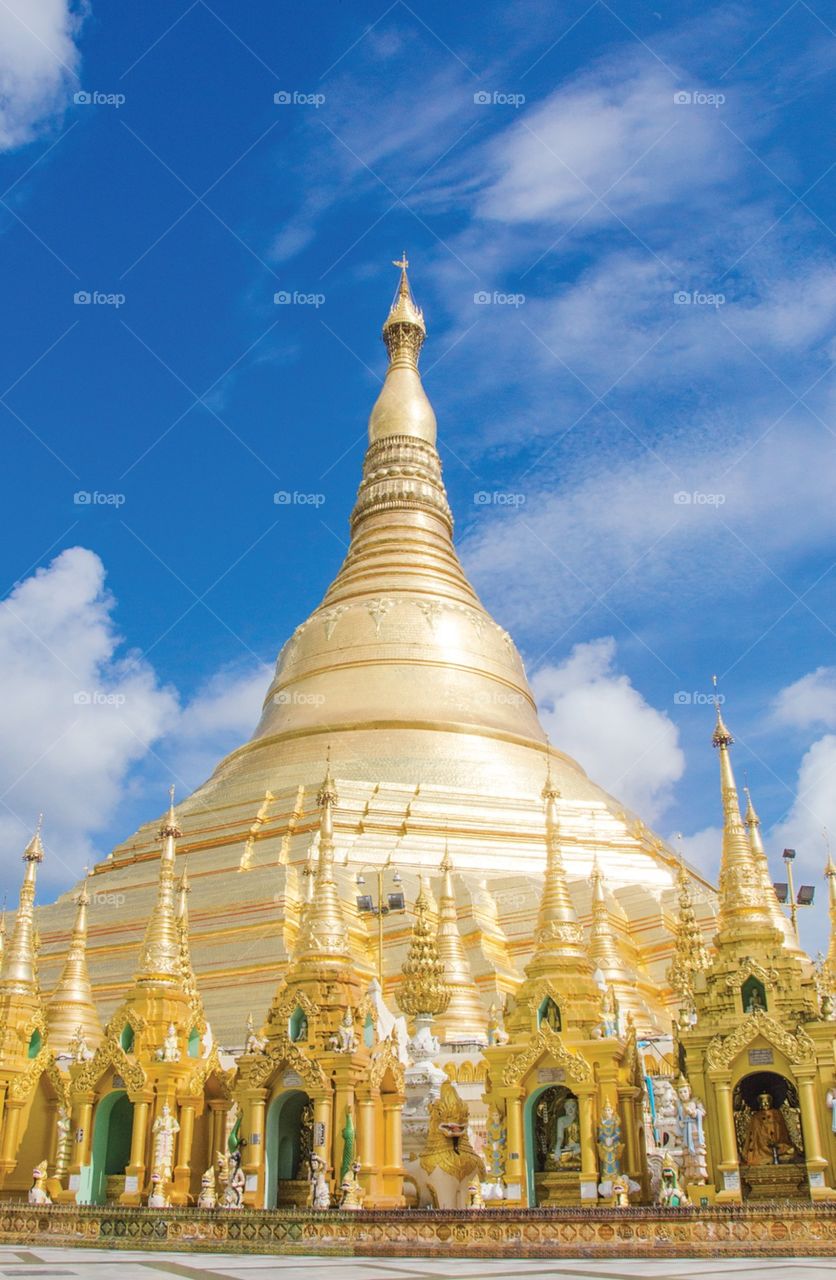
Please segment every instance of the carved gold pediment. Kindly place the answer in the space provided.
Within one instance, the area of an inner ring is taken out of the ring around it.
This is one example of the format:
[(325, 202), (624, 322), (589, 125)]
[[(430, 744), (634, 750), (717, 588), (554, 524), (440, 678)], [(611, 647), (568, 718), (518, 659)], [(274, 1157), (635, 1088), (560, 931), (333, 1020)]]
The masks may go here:
[[(141, 1092), (146, 1084), (147, 1077), (139, 1063), (132, 1062), (118, 1041), (110, 1035), (101, 1042), (92, 1058), (75, 1070), (71, 1070), (71, 1092), (88, 1092), (93, 1090), (111, 1066), (125, 1080), (128, 1091), (136, 1093)], [(119, 1028), (131, 1019), (123, 1019)]]
[(43, 1074), (47, 1076), (61, 1103), (66, 1105), (68, 1100), (67, 1080), (62, 1075), (48, 1046), (44, 1045), (34, 1059), (30, 1062), (25, 1071), (14, 1077), (9, 1086), (10, 1095), (17, 1100), (27, 1100)]
[(564, 1046), (560, 1035), (546, 1026), (540, 1029), (527, 1048), (511, 1057), (503, 1071), (503, 1084), (510, 1085), (519, 1083), (534, 1064), (541, 1058), (548, 1056), (561, 1068), (565, 1069), (567, 1078), (574, 1083), (586, 1083), (592, 1080), (592, 1066), (579, 1054), (573, 1053)]
[(793, 1064), (799, 1064), (811, 1059), (815, 1061), (815, 1045), (802, 1027), (798, 1027), (795, 1035), (787, 1031), (765, 1011), (759, 1010), (747, 1014), (733, 1032), (725, 1036), (718, 1034), (710, 1041), (706, 1050), (706, 1061), (709, 1069), (721, 1069), (729, 1067), (742, 1050), (759, 1035), (767, 1040)]
[(391, 1070), (397, 1092), (402, 1093), (405, 1086), (405, 1077), (404, 1068), (398, 1056), (397, 1049), (392, 1039), (386, 1039), (379, 1047), (372, 1059), (369, 1075), (370, 1084), (372, 1088), (378, 1089), (387, 1070)]
[(328, 1082), (320, 1066), (291, 1041), (288, 1035), (283, 1032), (272, 1037), (261, 1053), (252, 1056), (240, 1069), (239, 1084), (245, 1088), (262, 1088), (279, 1069), (293, 1070), (314, 1091), (320, 1092), (328, 1088)]

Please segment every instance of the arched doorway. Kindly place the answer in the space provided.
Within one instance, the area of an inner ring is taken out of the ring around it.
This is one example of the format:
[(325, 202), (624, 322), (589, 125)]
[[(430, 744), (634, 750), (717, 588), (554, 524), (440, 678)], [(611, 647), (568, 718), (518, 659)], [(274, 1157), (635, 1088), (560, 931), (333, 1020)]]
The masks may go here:
[[(89, 1193), (89, 1202), (93, 1204), (104, 1204), (108, 1198), (108, 1179), (122, 1177), (130, 1160), (133, 1123), (133, 1105), (124, 1090), (116, 1090), (104, 1096), (96, 1108), (92, 1142)], [(115, 1188), (111, 1199), (121, 1192)]]
[(580, 1142), (579, 1103), (575, 1094), (563, 1085), (552, 1085), (536, 1090), (527, 1098), (524, 1111), (524, 1123), (528, 1201), (530, 1206), (575, 1203), (579, 1200), (581, 1159)]
[(773, 1071), (758, 1071), (743, 1077), (734, 1087), (733, 1102), (736, 1136), (744, 1193), (751, 1198), (787, 1198), (806, 1194), (806, 1167), (804, 1163), (804, 1143), (797, 1090), (789, 1079)]
[(268, 1107), (265, 1130), (265, 1208), (275, 1208), (282, 1205), (305, 1203), (307, 1199), (308, 1181), (307, 1162), (310, 1154), (313, 1119), (313, 1107), (308, 1094), (301, 1090), (288, 1090), (274, 1097)]

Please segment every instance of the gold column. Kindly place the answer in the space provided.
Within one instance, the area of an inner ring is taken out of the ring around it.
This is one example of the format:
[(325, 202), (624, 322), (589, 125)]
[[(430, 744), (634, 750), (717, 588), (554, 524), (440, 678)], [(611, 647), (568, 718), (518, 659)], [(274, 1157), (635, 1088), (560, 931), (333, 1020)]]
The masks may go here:
[(403, 1204), (403, 1177), (402, 1116), (403, 1096), (395, 1094), (381, 1094), (383, 1110), (383, 1188), (387, 1203)]
[(314, 1098), (314, 1138), (318, 1134), (322, 1137), (319, 1143), (314, 1142), (313, 1150), (324, 1160), (326, 1167), (326, 1174), (330, 1166), (330, 1136), (332, 1112), (332, 1096), (325, 1095)]
[(620, 1096), (620, 1113), (623, 1117), (627, 1173), (636, 1181), (641, 1181), (641, 1170), (638, 1155), (638, 1138), (636, 1120), (635, 1090)]
[(380, 1175), (384, 1161), (378, 1158), (376, 1147), (376, 1116), (379, 1096), (356, 1099), (357, 1113), (357, 1150), (360, 1167), (359, 1176), (369, 1197), (375, 1200), (380, 1190)]
[(47, 1119), (49, 1142), (47, 1157), (47, 1163), (50, 1174), (54, 1176), (57, 1158), (58, 1136), (57, 1124), (58, 1104), (57, 1099), (52, 1099), (47, 1106)]
[(515, 1196), (509, 1195), (511, 1202), (515, 1200), (525, 1204), (527, 1199), (524, 1154), (523, 1148), (522, 1101), (521, 1095), (517, 1092), (506, 1096), (507, 1153), (505, 1179), (510, 1191), (513, 1186), (517, 1188)]
[[(821, 1136), (816, 1108), (814, 1077), (810, 1075), (801, 1075), (796, 1073), (805, 1157), (809, 1176), (820, 1174), (827, 1166), (827, 1161), (822, 1152)], [(811, 1183), (812, 1199), (816, 1199), (815, 1190), (824, 1191), (824, 1186), (817, 1188)]]
[(0, 1145), (0, 1164), (4, 1172), (13, 1169), (16, 1163), (20, 1124), (23, 1102), (13, 1099), (7, 1099), (5, 1111), (2, 1145)]
[(210, 1164), (214, 1164), (218, 1152), (222, 1151), (226, 1116), (229, 1106), (228, 1101), (214, 1099), (209, 1102), (211, 1116), (210, 1127), (210, 1146), (208, 1154)]
[(90, 1147), (92, 1135), (92, 1123), (94, 1094), (88, 1094), (75, 1099), (72, 1110), (72, 1121), (73, 1149), (70, 1172), (78, 1174), (83, 1166), (87, 1165), (90, 1160)]
[(714, 1086), (720, 1135), (721, 1160), (718, 1167), (721, 1174), (723, 1184), (718, 1192), (717, 1200), (738, 1202), (742, 1199), (739, 1178), (739, 1164), (734, 1124), (731, 1081), (730, 1074), (714, 1080)]
[[(582, 1200), (597, 1200), (598, 1167), (594, 1128), (594, 1092), (582, 1092), (578, 1089), (580, 1139), (581, 1143), (581, 1192)], [(587, 1189), (594, 1188), (594, 1194)]]
[(188, 1202), (191, 1178), (191, 1155), (194, 1133), (195, 1103), (192, 1099), (181, 1104), (179, 1118), (180, 1128), (178, 1139), (176, 1164), (174, 1170), (174, 1191), (171, 1202), (178, 1204)]
[(248, 1179), (255, 1176), (257, 1180), (256, 1187), (250, 1191), (245, 1191), (245, 1204), (250, 1205), (264, 1205), (264, 1127), (267, 1090), (261, 1089), (248, 1092), (245, 1096), (245, 1119), (247, 1123), (243, 1126), (247, 1143), (243, 1165), (243, 1170)]
[(137, 1178), (137, 1189), (134, 1193), (126, 1191), (120, 1198), (120, 1202), (139, 1205), (142, 1193), (146, 1167), (145, 1162), (150, 1103), (151, 1098), (141, 1097), (133, 1101), (133, 1122), (131, 1140), (130, 1160), (125, 1176)]

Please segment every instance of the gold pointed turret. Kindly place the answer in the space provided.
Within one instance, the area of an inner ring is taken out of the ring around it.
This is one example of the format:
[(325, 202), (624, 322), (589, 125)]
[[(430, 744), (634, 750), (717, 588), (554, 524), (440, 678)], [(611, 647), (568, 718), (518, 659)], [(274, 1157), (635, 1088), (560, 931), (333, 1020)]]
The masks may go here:
[(101, 1022), (94, 1002), (87, 964), (87, 941), (89, 896), (86, 878), (76, 899), (77, 909), (69, 948), (58, 983), (47, 1004), (46, 1017), (51, 1047), (56, 1055), (65, 1052), (80, 1029), (88, 1046), (94, 1050), (102, 1037)]
[(320, 818), (318, 856), (313, 882), (313, 897), (304, 913), (293, 959), (292, 972), (296, 974), (303, 970), (345, 966), (349, 956), (349, 941), (347, 925), (334, 875), (333, 807), (337, 804), (338, 798), (329, 763), (316, 799), (321, 811)]
[(789, 949), (802, 956), (805, 954), (799, 944), (790, 921), (781, 908), (776, 895), (761, 834), (761, 822), (753, 804), (749, 788), (745, 785), (744, 790), (747, 800), (744, 822), (748, 833), (752, 854), (759, 877), (764, 901), (769, 911), (770, 918), (774, 926), (780, 930)]
[(784, 935), (772, 922), (764, 891), (760, 870), (756, 865), (748, 835), (741, 816), (739, 798), (728, 749), (734, 740), (724, 722), (718, 701), (712, 743), (719, 753), (722, 801), (724, 818), (723, 837), (719, 881), (719, 907), (717, 945), (751, 939), (760, 942), (777, 940)]
[(180, 937), (176, 915), (175, 893), (176, 840), (182, 835), (177, 823), (174, 807), (174, 786), (170, 790), (170, 802), (168, 814), (158, 833), (163, 843), (159, 867), (157, 900), (147, 926), (136, 976), (137, 984), (178, 986), (181, 982), (181, 960)]
[(612, 929), (612, 924), (607, 903), (603, 877), (596, 857), (593, 861), (591, 880), (591, 895), (592, 917), (589, 938), (589, 954), (592, 961), (606, 977), (610, 977), (612, 970), (623, 971), (623, 963), (619, 955)]
[(831, 993), (836, 997), (836, 866), (829, 851), (825, 872), (828, 888), (830, 933), (828, 950), (824, 965), (825, 974), (830, 986)]
[(424, 1015), (437, 1017), (445, 1012), (450, 1002), (451, 992), (446, 980), (444, 963), (439, 956), (436, 933), (430, 918), (430, 901), (422, 878), (414, 908), (415, 916), (408, 954), (402, 967), (403, 981), (397, 995), (398, 1003), (403, 1011), (413, 1017)]
[(177, 887), (176, 916), (180, 946), (180, 959), (181, 981), (195, 1016), (200, 1020), (203, 1016), (203, 1008), (197, 985), (191, 956), (189, 930), (188, 897), (190, 890), (187, 870), (185, 865)]
[(38, 863), (43, 862), (44, 852), (40, 833), (43, 819), (39, 819), (35, 833), (24, 851), (23, 858), (25, 866), (24, 875), (20, 890), (19, 903), (10, 940), (5, 950), (0, 975), (0, 994), (38, 995), (36, 932), (34, 906)]
[(453, 882), (453, 867), (449, 852), (446, 848), (441, 865), (441, 888), (439, 896), (439, 920), (437, 940), (438, 955), (444, 970), (445, 982), (451, 994), (445, 1013), (438, 1019), (441, 1037), (448, 1042), (459, 1040), (486, 1040), (486, 1015), (475, 984), (459, 930), (456, 897)]
[(677, 995), (680, 1009), (690, 1013), (694, 1006), (694, 986), (698, 973), (703, 973), (709, 968), (709, 959), (702, 931), (697, 922), (691, 895), (690, 880), (683, 861), (680, 860), (678, 875), (678, 892), (679, 910), (674, 957), (667, 973), (668, 981)]

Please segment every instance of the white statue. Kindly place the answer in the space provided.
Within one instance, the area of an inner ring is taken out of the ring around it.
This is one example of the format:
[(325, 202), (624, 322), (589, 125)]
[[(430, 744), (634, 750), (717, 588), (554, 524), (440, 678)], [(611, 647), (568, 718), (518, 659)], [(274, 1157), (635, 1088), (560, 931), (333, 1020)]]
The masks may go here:
[(203, 1057), (208, 1058), (214, 1044), (214, 1038), (210, 1023), (207, 1021), (205, 1030), (201, 1040)]
[(502, 1015), (495, 1002), (490, 1005), (488, 1023), (488, 1041), (490, 1045), (497, 1045), (501, 1046), (509, 1043), (509, 1034), (505, 1029), (503, 1024)]
[(60, 1180), (66, 1172), (69, 1166), (72, 1151), (71, 1116), (69, 1109), (62, 1104), (58, 1109), (56, 1124), (57, 1131), (56, 1154), (56, 1175)]
[(681, 1172), (684, 1185), (707, 1183), (708, 1176), (704, 1120), (706, 1109), (701, 1100), (693, 1096), (689, 1082), (681, 1077), (676, 1090), (679, 1102), (679, 1119), (681, 1139)]
[(346, 1006), (342, 1021), (337, 1032), (337, 1051), (341, 1053), (354, 1053), (357, 1049), (357, 1037), (354, 1028), (351, 1008)]
[(179, 1048), (176, 1026), (171, 1022), (168, 1027), (163, 1045), (155, 1051), (155, 1060), (170, 1063), (180, 1062), (181, 1056), (180, 1046)]
[(47, 1169), (47, 1160), (39, 1162), (33, 1171), (33, 1184), (28, 1193), (28, 1204), (36, 1206), (46, 1206), (51, 1205), (52, 1201), (46, 1189)]
[(311, 1207), (318, 1210), (325, 1210), (331, 1208), (331, 1199), (325, 1172), (325, 1161), (319, 1156), (314, 1153), (310, 1158), (311, 1201)]
[(256, 1034), (252, 1012), (250, 1012), (247, 1019), (244, 1049), (244, 1054), (259, 1054), (264, 1051), (266, 1044), (266, 1040)]
[(406, 1073), (408, 1081), (422, 1076), (426, 1077), (428, 1085), (427, 1102), (432, 1102), (439, 1099), (442, 1085), (449, 1079), (446, 1073), (431, 1060), (440, 1052), (440, 1043), (431, 1030), (432, 1019), (427, 1015), (416, 1015), (416, 1029), (407, 1046), (410, 1060)]
[(214, 1166), (210, 1166), (204, 1173), (201, 1179), (201, 1188), (197, 1202), (197, 1207), (201, 1209), (214, 1209), (217, 1205), (216, 1180), (216, 1174)]
[(68, 1045), (67, 1051), (70, 1058), (74, 1063), (81, 1063), (91, 1060), (93, 1056), (93, 1052), (88, 1045), (81, 1026), (79, 1025), (76, 1029)]
[(155, 1172), (151, 1174), (150, 1182), (151, 1186), (147, 1203), (149, 1209), (158, 1209), (170, 1207), (170, 1202), (167, 1194), (166, 1183), (158, 1173)]
[(153, 1144), (152, 1167), (153, 1173), (158, 1175), (162, 1186), (171, 1181), (173, 1176), (175, 1138), (180, 1129), (179, 1123), (171, 1111), (168, 1103), (164, 1102), (161, 1110), (152, 1127)]
[(556, 1140), (553, 1154), (558, 1162), (565, 1165), (571, 1164), (580, 1159), (581, 1148), (578, 1109), (578, 1100), (569, 1096), (565, 1101), (563, 1113), (557, 1121), (555, 1130)]
[(826, 1097), (826, 1104), (831, 1112), (831, 1125), (833, 1133), (836, 1134), (836, 1090), (827, 1090)]
[(246, 1184), (246, 1177), (241, 1166), (241, 1153), (237, 1151), (228, 1157), (226, 1166), (227, 1172), (226, 1181), (220, 1201), (221, 1207), (235, 1209), (243, 1208), (244, 1202), (244, 1192)]
[(655, 1124), (659, 1147), (678, 1146), (681, 1134), (679, 1114), (679, 1102), (672, 1081), (666, 1077), (653, 1078), (653, 1084), (655, 1107)]

